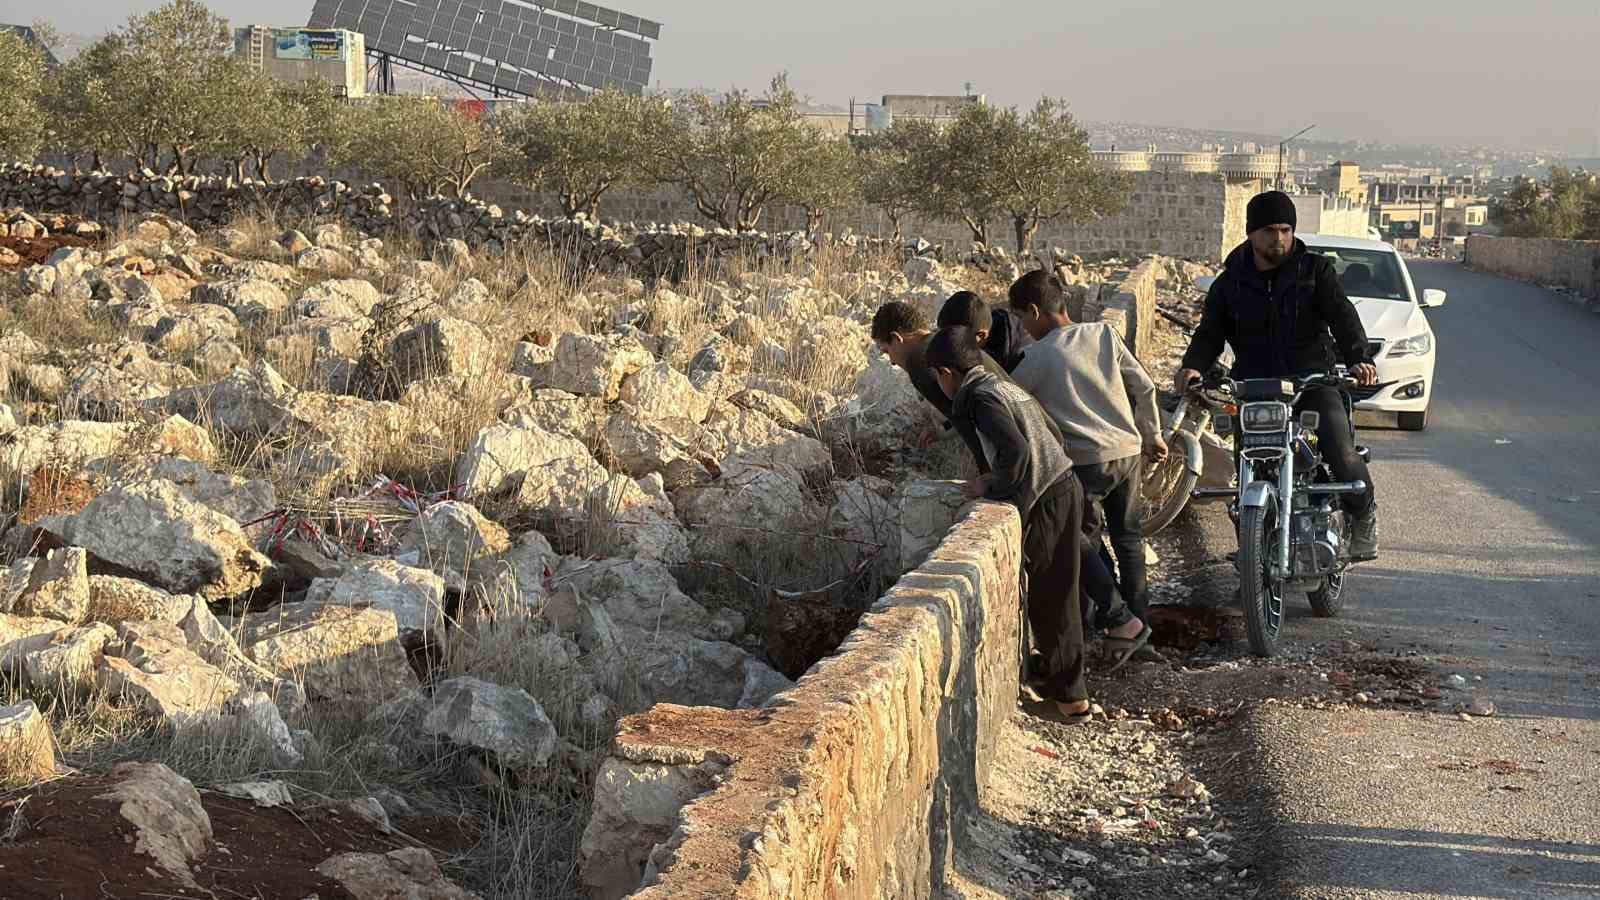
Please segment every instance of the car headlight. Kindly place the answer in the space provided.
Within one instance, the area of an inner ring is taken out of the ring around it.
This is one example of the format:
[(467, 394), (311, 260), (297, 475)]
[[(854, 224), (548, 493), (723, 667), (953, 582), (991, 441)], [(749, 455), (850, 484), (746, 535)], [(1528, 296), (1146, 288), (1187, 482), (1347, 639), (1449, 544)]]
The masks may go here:
[(1241, 407), (1240, 420), (1242, 431), (1249, 433), (1263, 433), (1280, 432), (1287, 429), (1290, 408), (1287, 404), (1275, 402), (1247, 403)]
[(1390, 357), (1397, 357), (1415, 355), (1425, 355), (1432, 350), (1432, 334), (1426, 331), (1416, 335), (1396, 341), (1391, 345), (1386, 355)]

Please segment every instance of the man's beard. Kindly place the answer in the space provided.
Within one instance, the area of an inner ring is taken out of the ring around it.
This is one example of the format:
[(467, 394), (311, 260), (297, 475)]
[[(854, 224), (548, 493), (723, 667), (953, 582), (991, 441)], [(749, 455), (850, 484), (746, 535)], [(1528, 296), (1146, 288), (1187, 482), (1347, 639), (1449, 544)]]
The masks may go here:
[(1269, 262), (1275, 264), (1283, 262), (1289, 254), (1289, 249), (1274, 245), (1267, 248), (1262, 254), (1263, 258)]

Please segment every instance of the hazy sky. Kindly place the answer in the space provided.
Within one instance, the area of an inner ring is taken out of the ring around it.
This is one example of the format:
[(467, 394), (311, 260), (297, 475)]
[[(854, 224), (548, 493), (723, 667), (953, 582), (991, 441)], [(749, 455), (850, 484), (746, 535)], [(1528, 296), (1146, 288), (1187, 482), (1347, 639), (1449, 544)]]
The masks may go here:
[[(1079, 117), (1285, 134), (1315, 122), (1319, 138), (1554, 147), (1581, 154), (1597, 154), (1600, 121), (1600, 0), (1335, 0), (1331, 2), (1238, 2), (1234, 0), (1011, 0), (616, 0), (621, 9), (665, 23), (653, 74), (663, 87), (760, 86), (782, 68), (799, 90), (821, 102), (840, 104), (895, 93), (958, 93), (965, 82), (1002, 104), (1029, 103), (1042, 93), (1066, 97)], [(44, 7), (64, 31), (95, 34), (159, 2), (96, 0), (0, 0), (0, 21), (29, 22)], [(212, 0), (212, 6), (237, 22), (304, 23), (311, 0)]]

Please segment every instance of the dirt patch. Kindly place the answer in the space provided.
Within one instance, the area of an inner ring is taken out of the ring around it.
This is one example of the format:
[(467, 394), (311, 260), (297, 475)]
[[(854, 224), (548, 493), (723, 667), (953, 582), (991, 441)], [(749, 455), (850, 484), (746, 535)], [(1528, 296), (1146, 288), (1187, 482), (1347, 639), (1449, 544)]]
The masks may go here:
[[(16, 271), (37, 264), (42, 264), (55, 250), (65, 247), (92, 247), (95, 243), (88, 239), (71, 235), (57, 235), (53, 234), (47, 237), (32, 238), (0, 237), (0, 248), (16, 255), (21, 260), (8, 263), (0, 262), (0, 270)], [(0, 260), (9, 260), (9, 254), (0, 251)]]
[[(326, 900), (353, 896), (315, 871), (330, 856), (351, 851), (383, 853), (411, 843), (397, 837), (381, 835), (353, 815), (341, 815), (329, 809), (297, 810), (259, 808), (249, 801), (201, 793), (214, 833), (214, 845), (204, 860), (192, 868), (200, 891), (182, 884), (154, 867), (153, 859), (135, 852), (133, 828), (116, 813), (114, 802), (95, 799), (112, 785), (104, 776), (66, 778), (0, 799), (0, 837), (0, 874), (6, 900), (57, 900), (64, 897), (127, 898), (232, 896), (302, 898), (314, 894)], [(471, 843), (452, 823), (440, 820), (396, 821), (396, 828), (434, 850), (457, 849)]]

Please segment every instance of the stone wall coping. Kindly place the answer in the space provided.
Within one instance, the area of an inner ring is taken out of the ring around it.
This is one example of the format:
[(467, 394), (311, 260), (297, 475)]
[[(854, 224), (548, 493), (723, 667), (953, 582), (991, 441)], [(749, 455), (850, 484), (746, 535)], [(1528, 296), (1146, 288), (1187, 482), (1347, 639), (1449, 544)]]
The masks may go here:
[[(917, 765), (947, 763), (947, 742), (968, 737), (959, 727), (951, 734), (938, 733), (951, 714), (976, 716), (979, 744), (984, 744), (984, 721), (1009, 715), (1015, 704), (1019, 666), (1020, 605), (1017, 598), (1021, 529), (1019, 515), (1009, 504), (974, 504), (922, 565), (905, 576), (873, 605), (837, 653), (813, 667), (796, 685), (759, 710), (730, 710), (662, 705), (622, 720), (611, 757), (637, 764), (711, 767), (718, 773), (716, 786), (683, 807), (671, 838), (654, 849), (646, 875), (651, 884), (632, 896), (654, 900), (672, 897), (736, 897), (745, 898), (879, 896), (876, 877), (894, 861), (870, 858), (869, 824), (854, 819), (879, 813), (874, 804), (899, 804), (890, 796), (855, 796), (853, 772), (877, 771), (889, 789), (936, 792), (936, 784), (922, 782), (963, 781), (959, 771), (918, 772)], [(999, 684), (985, 683), (980, 656), (998, 664)], [(969, 713), (930, 710), (927, 704), (972, 707)], [(935, 874), (900, 874), (914, 884), (935, 881)], [(943, 791), (976, 795), (977, 785), (958, 784)], [(957, 685), (978, 686), (975, 696), (951, 696)], [(864, 756), (886, 746), (900, 749), (882, 759)], [(937, 660), (937, 672), (926, 670), (928, 660)], [(984, 747), (969, 749), (982, 760)], [(950, 839), (929, 835), (934, 844)]]

